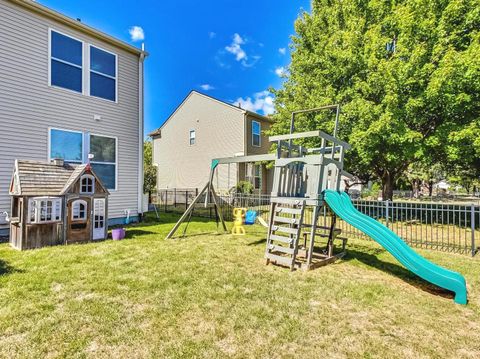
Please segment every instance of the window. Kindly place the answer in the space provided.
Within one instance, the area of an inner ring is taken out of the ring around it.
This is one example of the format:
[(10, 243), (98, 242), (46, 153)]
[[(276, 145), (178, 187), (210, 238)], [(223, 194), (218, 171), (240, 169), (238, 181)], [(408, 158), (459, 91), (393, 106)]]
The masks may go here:
[(83, 92), (83, 83), (82, 79), (83, 75), (83, 43), (69, 36), (64, 35), (55, 31), (50, 31), (50, 84), (56, 86), (81, 93)]
[(117, 138), (111, 137), (71, 131), (55, 129), (50, 129), (50, 148), (49, 159), (58, 158), (63, 158), (66, 162), (78, 164), (85, 163), (84, 158), (88, 158), (86, 154), (91, 153), (94, 157), (91, 162), (92, 167), (107, 189), (112, 190), (116, 190), (117, 186)]
[(254, 188), (257, 189), (261, 189), (261, 166), (259, 165), (255, 165), (254, 168)]
[(189, 135), (189, 143), (190, 145), (194, 145), (195, 143), (196, 138), (196, 134), (195, 130), (190, 130)]
[(91, 162), (92, 167), (107, 189), (115, 190), (117, 186), (116, 180), (117, 164), (117, 139), (113, 137), (109, 137), (97, 135), (90, 135), (90, 153), (94, 155), (93, 159)]
[(117, 66), (117, 62), (116, 55), (93, 46), (90, 46), (90, 95), (113, 101), (116, 101)]
[(81, 177), (80, 184), (80, 193), (83, 194), (93, 194), (95, 191), (95, 178), (91, 175), (84, 175)]
[(256, 147), (260, 147), (261, 143), (261, 124), (257, 121), (253, 121), (252, 119), (252, 145)]
[(50, 154), (49, 159), (58, 158), (63, 158), (66, 162), (75, 163), (82, 163), (83, 155), (83, 136), (82, 132), (77, 132), (54, 129), (50, 129)]
[(72, 203), (72, 220), (86, 220), (87, 216), (87, 202), (83, 200), (77, 200)]
[(61, 198), (37, 197), (29, 200), (29, 223), (44, 223), (60, 221), (61, 219)]
[(252, 163), (247, 163), (246, 170), (246, 180), (253, 184), (255, 190), (256, 189), (261, 189), (261, 165), (256, 165)]

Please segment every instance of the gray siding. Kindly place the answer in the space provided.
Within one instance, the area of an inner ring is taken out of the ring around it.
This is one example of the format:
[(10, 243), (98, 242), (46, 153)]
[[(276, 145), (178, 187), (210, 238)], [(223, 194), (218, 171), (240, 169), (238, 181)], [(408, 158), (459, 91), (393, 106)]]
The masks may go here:
[[(80, 32), (28, 11), (4, 0), (0, 0), (0, 160), (0, 212), (9, 210), (8, 188), (15, 158), (47, 161), (48, 151), (48, 127), (90, 132), (101, 135), (116, 136), (118, 145), (117, 160), (118, 165), (117, 190), (111, 193), (108, 212), (110, 218), (124, 217), (124, 209), (131, 209), (134, 216), (137, 212), (138, 182), (138, 130), (138, 109), (139, 105), (138, 90), (138, 56), (87, 36)], [(49, 27), (117, 54), (118, 58), (118, 104), (49, 86), (48, 71)], [(94, 120), (95, 113), (102, 117), (101, 121)]]
[[(192, 92), (161, 129), (161, 136), (154, 137), (154, 155), (153, 162), (158, 165), (158, 188), (201, 188), (208, 182), (211, 160), (215, 158), (233, 156), (244, 152), (244, 115), (243, 111), (198, 93)], [(226, 190), (235, 185), (237, 181), (237, 174), (236, 165), (220, 165), (213, 183), (222, 191)], [(196, 130), (196, 143), (192, 147), (189, 143), (189, 130)]]

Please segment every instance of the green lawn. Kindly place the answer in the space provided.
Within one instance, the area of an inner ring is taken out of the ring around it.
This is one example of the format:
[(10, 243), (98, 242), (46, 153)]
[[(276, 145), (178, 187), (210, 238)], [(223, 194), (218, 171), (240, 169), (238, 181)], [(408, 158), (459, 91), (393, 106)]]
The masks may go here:
[(54, 247), (22, 252), (15, 251), (6, 244), (0, 245), (0, 357), (88, 357), (130, 358), (155, 357), (238, 358), (294, 357), (303, 358), (348, 357), (410, 357), (480, 357), (480, 259), (465, 256), (420, 250), (422, 255), (440, 264), (464, 274), (468, 282), (470, 302), (468, 306), (455, 305), (449, 294), (425, 283), (408, 272), (374, 242), (355, 239), (349, 243), (347, 256), (337, 263), (308, 272), (291, 272), (284, 268), (264, 265), (264, 227), (249, 227), (247, 236), (216, 235), (214, 223), (198, 219), (190, 225), (187, 238), (163, 241), (177, 216), (161, 214), (162, 222), (145, 224), (129, 228), (127, 240)]

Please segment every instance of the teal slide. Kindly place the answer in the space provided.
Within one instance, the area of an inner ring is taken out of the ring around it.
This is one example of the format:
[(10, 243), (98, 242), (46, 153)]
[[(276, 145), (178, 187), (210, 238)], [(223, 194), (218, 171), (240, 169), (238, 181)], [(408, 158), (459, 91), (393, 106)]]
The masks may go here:
[(407, 245), (400, 237), (385, 226), (372, 218), (359, 212), (353, 205), (348, 195), (343, 192), (338, 192), (331, 190), (325, 190), (323, 193), (325, 201), (333, 211), (343, 220), (361, 231), (376, 241), (390, 253), (403, 265), (409, 270), (425, 280), (455, 293), (454, 302), (461, 304), (467, 304), (467, 291), (465, 278), (457, 272), (451, 271), (437, 265), (429, 261), (418, 254)]

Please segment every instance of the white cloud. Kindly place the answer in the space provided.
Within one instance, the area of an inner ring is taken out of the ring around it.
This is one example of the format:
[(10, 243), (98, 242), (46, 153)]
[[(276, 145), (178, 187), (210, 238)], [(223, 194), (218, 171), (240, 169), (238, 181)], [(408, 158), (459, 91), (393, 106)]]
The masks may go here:
[(210, 39), (212, 39), (216, 37), (217, 35), (215, 32), (211, 31), (208, 35)]
[(215, 88), (215, 87), (209, 84), (204, 84), (200, 85), (200, 88), (205, 91), (214, 90)]
[(241, 45), (245, 44), (245, 40), (237, 33), (235, 33), (233, 37), (233, 41), (230, 45), (225, 47), (225, 50), (236, 56), (236, 60), (238, 61), (245, 60), (247, 59), (247, 55), (245, 51), (242, 49)]
[(129, 33), (131, 37), (131, 40), (135, 42), (138, 41), (143, 41), (145, 38), (145, 36), (143, 28), (139, 26), (133, 26), (129, 29)]
[(286, 53), (286, 48), (279, 48), (278, 50), (281, 55), (285, 55)]
[(280, 77), (283, 77), (286, 73), (286, 71), (285, 67), (277, 67), (275, 70), (275, 74)]
[(241, 98), (241, 97), (237, 99), (234, 103), (236, 106), (240, 106), (244, 109), (254, 112), (260, 112), (265, 115), (273, 114), (274, 110), (273, 97), (269, 91), (264, 91), (256, 93), (251, 97)]
[[(236, 32), (233, 36), (232, 43), (224, 48), (224, 50), (219, 51), (219, 54), (225, 53), (225, 51), (231, 54), (235, 55), (236, 61), (240, 62), (242, 66), (247, 67), (252, 67), (260, 60), (261, 56), (258, 55), (248, 56), (246, 50), (241, 46), (247, 44), (247, 39), (243, 38)], [(226, 65), (221, 67), (227, 67)]]

